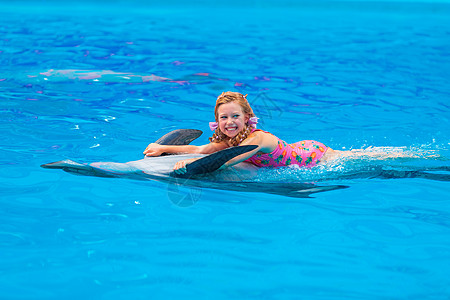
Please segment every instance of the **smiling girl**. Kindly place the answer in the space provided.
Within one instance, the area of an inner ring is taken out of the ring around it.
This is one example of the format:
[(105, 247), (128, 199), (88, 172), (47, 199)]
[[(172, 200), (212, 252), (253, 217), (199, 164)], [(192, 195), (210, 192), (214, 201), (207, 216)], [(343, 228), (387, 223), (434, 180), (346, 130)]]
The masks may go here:
[[(210, 154), (231, 147), (241, 145), (254, 145), (258, 146), (256, 149), (238, 156), (232, 159), (221, 167), (229, 167), (244, 161), (248, 162), (260, 167), (276, 167), (293, 165), (297, 165), (301, 167), (312, 167), (319, 163), (322, 157), (326, 154), (336, 152), (319, 142), (310, 140), (306, 140), (291, 144), (289, 144), (268, 132), (256, 129), (257, 119), (245, 96), (236, 92), (224, 92), (217, 99), (215, 109), (215, 116), (216, 122), (210, 122), (210, 127), (214, 132), (213, 136), (209, 139), (210, 143), (205, 145), (199, 146), (190, 145), (174, 146), (162, 145), (150, 143), (143, 153), (148, 156), (158, 156), (164, 153), (187, 153)], [(180, 160), (174, 167), (175, 173), (182, 174), (186, 172), (186, 165), (196, 159)]]

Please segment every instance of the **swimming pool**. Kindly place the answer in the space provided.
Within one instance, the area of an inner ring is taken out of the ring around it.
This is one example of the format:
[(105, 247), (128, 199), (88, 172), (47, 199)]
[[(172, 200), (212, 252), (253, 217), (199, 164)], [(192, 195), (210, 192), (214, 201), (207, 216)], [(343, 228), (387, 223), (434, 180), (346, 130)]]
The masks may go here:
[(448, 3), (358, 2), (319, 2), (315, 5), (285, 1), (282, 6), (266, 1), (245, 5), (198, 2), (193, 6), (110, 3), (37, 6), (1, 3), (3, 15), (0, 21), (0, 164), (0, 220), (0, 291), (3, 299), (175, 299), (179, 298), (216, 299), (447, 299), (450, 295), (449, 182), (416, 178), (394, 179), (353, 178), (332, 180), (350, 188), (314, 194), (311, 198), (292, 198), (275, 195), (169, 185), (160, 182), (84, 177), (39, 168), (40, 164), (67, 158), (83, 161), (126, 161), (140, 159), (147, 144), (176, 128), (195, 128), (205, 131), (198, 143), (207, 142), (214, 101), (223, 90), (245, 92), (261, 120), (261, 127), (289, 141), (316, 139), (335, 149), (353, 149), (371, 146), (405, 147), (422, 151), (437, 150), (447, 159), (426, 161), (427, 165), (448, 166), (449, 133), (450, 11)]

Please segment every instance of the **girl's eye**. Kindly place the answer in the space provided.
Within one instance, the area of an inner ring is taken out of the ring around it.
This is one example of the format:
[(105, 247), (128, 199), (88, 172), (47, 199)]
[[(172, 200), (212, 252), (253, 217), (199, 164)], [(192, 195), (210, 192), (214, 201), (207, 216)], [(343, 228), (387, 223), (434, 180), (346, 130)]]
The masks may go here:
[(237, 118), (240, 116), (237, 114), (232, 117)]

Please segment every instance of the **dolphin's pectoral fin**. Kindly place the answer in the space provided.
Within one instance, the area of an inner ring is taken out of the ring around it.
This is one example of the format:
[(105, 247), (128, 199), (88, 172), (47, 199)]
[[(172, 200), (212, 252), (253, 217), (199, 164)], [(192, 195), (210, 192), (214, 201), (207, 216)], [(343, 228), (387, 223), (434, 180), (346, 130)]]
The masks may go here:
[(191, 163), (186, 165), (187, 172), (184, 174), (176, 174), (172, 172), (171, 175), (175, 177), (184, 178), (189, 178), (193, 176), (212, 172), (218, 169), (225, 163), (231, 159), (237, 156), (242, 154), (253, 150), (258, 147), (255, 145), (248, 145), (244, 146), (240, 146), (228, 148), (214, 153), (207, 156), (194, 161)]
[(310, 198), (311, 194), (322, 192), (335, 190), (348, 188), (350, 186), (340, 185), (335, 185), (323, 186), (312, 183), (287, 182), (285, 183), (274, 183), (246, 182), (242, 182), (238, 183), (234, 182), (230, 182), (226, 185), (228, 189), (249, 192), (261, 192), (271, 194), (280, 195), (297, 198)]
[(64, 171), (78, 175), (90, 176), (105, 177), (117, 177), (113, 174), (109, 174), (95, 168), (86, 164), (81, 164), (71, 160), (65, 160), (41, 165), (41, 167), (49, 169), (61, 169)]
[(155, 143), (162, 145), (187, 145), (197, 138), (203, 133), (201, 130), (191, 129), (180, 129), (169, 132), (157, 140)]
[(309, 195), (315, 193), (330, 191), (349, 188), (349, 186), (341, 185), (330, 185), (328, 186), (313, 186), (310, 188), (301, 189), (290, 191), (286, 194), (285, 195), (290, 197), (309, 198)]

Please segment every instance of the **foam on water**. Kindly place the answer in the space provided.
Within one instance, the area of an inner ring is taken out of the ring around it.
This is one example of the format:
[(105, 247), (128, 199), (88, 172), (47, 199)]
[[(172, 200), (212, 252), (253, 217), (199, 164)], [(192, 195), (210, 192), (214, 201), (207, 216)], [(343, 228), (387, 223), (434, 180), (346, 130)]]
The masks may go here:
[[(158, 1), (103, 1), (90, 5), (87, 1), (43, 2), (13, 1), (0, 3), (0, 215), (0, 299), (296, 299), (300, 296), (306, 299), (447, 299), (450, 294), (450, 219), (449, 182), (426, 174), (448, 176), (448, 168), (450, 70), (449, 49), (450, 4), (371, 1), (222, 1), (184, 1), (182, 6), (169, 6), (173, 1)], [(131, 161), (140, 159), (146, 146), (171, 130), (192, 127), (205, 132), (195, 143), (206, 144), (216, 96), (228, 89), (246, 94), (261, 122), (257, 125), (290, 143), (311, 138), (338, 150), (365, 149), (372, 145), (403, 148), (371, 148), (384, 153), (391, 150), (434, 155), (435, 150), (443, 157), (376, 160), (336, 160), (333, 164), (306, 169), (261, 169), (257, 181), (305, 181), (327, 186), (336, 182), (350, 187), (312, 194), (313, 198), (295, 198), (261, 192), (234, 191), (165, 184), (160, 182), (75, 176), (39, 168), (41, 164), (66, 158), (82, 161)]]

